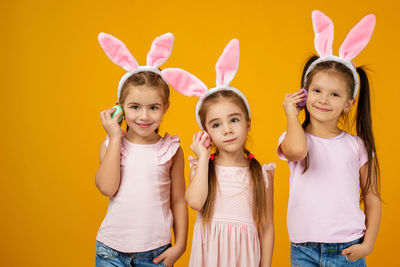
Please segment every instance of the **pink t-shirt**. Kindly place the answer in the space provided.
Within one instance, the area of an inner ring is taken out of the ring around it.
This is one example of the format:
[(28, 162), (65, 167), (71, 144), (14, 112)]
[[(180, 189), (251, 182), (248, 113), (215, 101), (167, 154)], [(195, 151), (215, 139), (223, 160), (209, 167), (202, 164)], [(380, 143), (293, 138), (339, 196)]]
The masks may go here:
[[(114, 249), (121, 252), (141, 252), (151, 250), (170, 243), (171, 241), (171, 230), (173, 219), (170, 207), (170, 190), (171, 186), (170, 173), (172, 158), (179, 147), (179, 139), (176, 135), (171, 137), (167, 134), (155, 144), (134, 144), (130, 142), (124, 137), (122, 138), (121, 155), (121, 180), (119, 189), (116, 195), (110, 199), (107, 213), (101, 225), (97, 235), (97, 240)], [(105, 145), (108, 146), (109, 141), (107, 137)]]
[[(359, 169), (369, 160), (362, 140), (358, 137), (343, 131), (340, 135), (333, 138), (322, 138), (306, 133), (308, 147), (309, 163), (309, 169), (304, 173), (304, 160), (295, 162), (289, 160), (290, 178), (290, 188), (287, 215), (287, 224), (290, 241), (296, 243), (310, 242), (337, 243), (353, 241), (363, 236), (365, 229), (365, 216), (359, 205), (360, 197), (360, 180)], [(287, 160), (279, 147), (286, 135), (285, 131), (279, 139), (278, 155), (282, 160)]]

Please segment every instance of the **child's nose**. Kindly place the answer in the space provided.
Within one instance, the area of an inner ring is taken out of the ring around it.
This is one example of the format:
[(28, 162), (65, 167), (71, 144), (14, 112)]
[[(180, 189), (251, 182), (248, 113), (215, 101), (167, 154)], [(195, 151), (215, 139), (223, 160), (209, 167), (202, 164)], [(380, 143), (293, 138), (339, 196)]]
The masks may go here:
[(143, 109), (142, 110), (141, 114), (140, 112), (140, 117), (142, 120), (146, 120), (149, 119), (149, 114), (147, 110)]
[(225, 135), (231, 133), (232, 131), (232, 127), (228, 124), (226, 124), (224, 128), (224, 133)]

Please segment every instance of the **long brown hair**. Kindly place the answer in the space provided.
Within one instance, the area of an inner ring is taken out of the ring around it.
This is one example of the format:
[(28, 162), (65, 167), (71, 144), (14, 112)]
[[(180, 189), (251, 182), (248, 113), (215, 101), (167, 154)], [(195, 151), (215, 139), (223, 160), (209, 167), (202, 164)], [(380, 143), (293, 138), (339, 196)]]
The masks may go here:
[[(170, 92), (168, 84), (162, 79), (160, 75), (154, 72), (146, 71), (142, 71), (144, 72), (139, 72), (129, 77), (124, 83), (121, 89), (120, 97), (118, 101), (122, 107), (129, 92), (129, 88), (136, 86), (140, 86), (145, 85), (149, 87), (158, 88), (162, 94), (163, 104), (168, 105)], [(154, 132), (158, 133), (158, 127)], [(127, 132), (129, 128), (127, 125)]]
[[(265, 190), (266, 186), (264, 181), (261, 164), (254, 158), (250, 160), (249, 168), (251, 179), (251, 183), (253, 194), (253, 219), (258, 229), (260, 229), (261, 225), (265, 222), (267, 214), (266, 194)], [(242, 110), (245, 115), (246, 121), (249, 122), (250, 120), (246, 106), (242, 98), (235, 93), (229, 90), (221, 90), (209, 95), (205, 98), (199, 112), (200, 119), (204, 129), (206, 129), (206, 117), (208, 108), (212, 105), (216, 104), (222, 100), (226, 101), (230, 101), (238, 106)], [(209, 162), (208, 177), (208, 194), (202, 210), (202, 218), (204, 225), (208, 225), (213, 215), (213, 211), (217, 186), (216, 176), (214, 162), (210, 158)], [(244, 147), (244, 152), (247, 158), (250, 152)], [(214, 154), (218, 155), (218, 151)]]
[[(361, 202), (364, 202), (366, 194), (372, 189), (373, 190), (372, 184), (378, 185), (376, 194), (380, 197), (380, 170), (376, 150), (372, 128), (370, 96), (370, 87), (368, 77), (365, 71), (362, 67), (359, 67), (356, 69), (360, 79), (359, 92), (356, 115), (353, 119), (356, 125), (356, 133), (362, 140), (368, 155), (368, 168), (366, 184), (361, 191)], [(349, 97), (353, 98), (355, 82), (351, 70), (343, 64), (335, 61), (327, 61), (319, 63), (305, 76), (307, 70), (312, 63), (320, 57), (313, 56), (308, 59), (304, 67), (301, 80), (301, 86), (305, 88), (307, 91), (315, 74), (321, 71), (331, 71), (341, 74), (347, 83)], [(310, 114), (305, 107), (305, 119), (302, 124), (304, 130), (310, 123)], [(310, 164), (308, 154), (305, 160), (305, 167), (303, 173), (306, 172)], [(349, 126), (347, 114), (342, 113), (342, 120)]]

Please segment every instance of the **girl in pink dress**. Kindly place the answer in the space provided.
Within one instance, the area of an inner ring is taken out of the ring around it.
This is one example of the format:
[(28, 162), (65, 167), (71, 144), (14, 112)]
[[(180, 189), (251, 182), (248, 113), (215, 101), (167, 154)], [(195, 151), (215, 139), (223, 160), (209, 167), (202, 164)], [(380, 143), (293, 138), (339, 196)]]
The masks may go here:
[[(246, 140), (250, 127), (250, 111), (248, 103), (244, 95), (238, 89), (228, 86), (237, 70), (239, 57), (239, 46), (238, 41), (234, 39), (226, 47), (217, 64), (217, 87), (209, 90), (203, 83), (196, 78), (182, 71), (180, 84), (193, 89), (193, 95), (200, 96), (196, 109), (196, 115), (199, 125), (204, 131), (199, 132), (194, 135), (191, 147), (198, 158), (191, 158), (190, 183), (186, 192), (186, 201), (194, 209), (199, 211), (194, 229), (189, 267), (195, 267), (207, 266), (230, 267), (240, 266), (245, 267), (271, 266), (274, 238), (273, 213), (273, 179), (275, 164), (261, 165), (245, 147)], [(210, 157), (211, 148), (217, 150)]]

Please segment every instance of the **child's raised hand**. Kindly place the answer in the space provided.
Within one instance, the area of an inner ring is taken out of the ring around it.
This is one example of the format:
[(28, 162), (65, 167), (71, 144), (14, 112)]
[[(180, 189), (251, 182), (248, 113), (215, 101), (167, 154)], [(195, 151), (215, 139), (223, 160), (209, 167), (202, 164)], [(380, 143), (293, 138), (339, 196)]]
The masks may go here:
[(103, 127), (107, 133), (110, 139), (114, 139), (115, 138), (120, 139), (122, 135), (126, 135), (126, 131), (122, 130), (118, 121), (119, 116), (122, 115), (122, 111), (112, 118), (111, 116), (112, 114), (116, 109), (117, 108), (109, 108), (109, 109), (101, 111), (100, 113), (100, 117)]
[(179, 247), (173, 246), (169, 248), (162, 253), (160, 255), (153, 259), (153, 263), (157, 264), (162, 261), (163, 264), (167, 267), (171, 267), (179, 258), (182, 254), (183, 254), (184, 250), (177, 248)]
[(291, 94), (287, 94), (285, 95), (285, 99), (283, 103), (283, 107), (287, 116), (298, 116), (300, 111), (303, 108), (298, 107), (297, 104), (305, 100), (306, 98), (306, 94), (303, 89), (301, 89), (296, 92)]
[(190, 147), (199, 159), (202, 158), (208, 158), (210, 155), (211, 148), (210, 141), (211, 141), (209, 136), (206, 131), (202, 131), (195, 133), (193, 137), (193, 141)]

